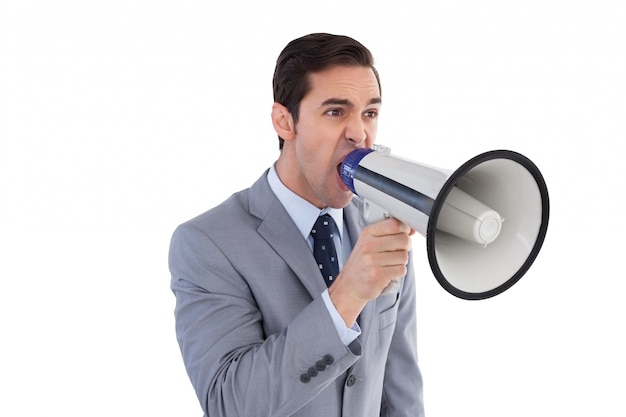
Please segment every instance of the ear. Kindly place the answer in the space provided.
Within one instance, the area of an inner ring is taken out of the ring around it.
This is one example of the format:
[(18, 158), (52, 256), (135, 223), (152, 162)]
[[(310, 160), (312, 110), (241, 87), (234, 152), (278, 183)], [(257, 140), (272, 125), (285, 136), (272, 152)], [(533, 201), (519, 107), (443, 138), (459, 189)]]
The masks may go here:
[(279, 103), (275, 102), (272, 107), (272, 112), (271, 116), (273, 125), (275, 130), (280, 137), (287, 141), (293, 139), (295, 136), (295, 127), (292, 115), (287, 109), (286, 107)]

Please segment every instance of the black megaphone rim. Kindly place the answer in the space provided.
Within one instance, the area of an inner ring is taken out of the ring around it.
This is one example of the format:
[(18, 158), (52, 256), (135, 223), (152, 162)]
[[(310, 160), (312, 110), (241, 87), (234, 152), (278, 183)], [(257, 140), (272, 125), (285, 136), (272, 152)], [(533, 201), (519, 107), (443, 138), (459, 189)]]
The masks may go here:
[[(440, 191), (433, 205), (428, 222), (426, 239), (428, 259), (431, 269), (440, 285), (451, 294), (459, 298), (469, 300), (481, 300), (493, 297), (507, 290), (520, 280), (534, 262), (543, 244), (547, 231), (549, 216), (549, 197), (546, 183), (540, 171), (532, 161), (520, 153), (508, 150), (494, 150), (480, 154), (469, 160), (456, 170), (446, 181)], [(435, 249), (436, 227), (439, 215), (447, 196), (458, 181), (472, 169), (485, 162), (494, 159), (509, 159), (521, 165), (533, 176), (539, 189), (542, 202), (542, 217), (537, 238), (526, 260), (516, 273), (504, 283), (488, 291), (477, 293), (463, 291), (452, 285), (445, 277), (439, 266)]]

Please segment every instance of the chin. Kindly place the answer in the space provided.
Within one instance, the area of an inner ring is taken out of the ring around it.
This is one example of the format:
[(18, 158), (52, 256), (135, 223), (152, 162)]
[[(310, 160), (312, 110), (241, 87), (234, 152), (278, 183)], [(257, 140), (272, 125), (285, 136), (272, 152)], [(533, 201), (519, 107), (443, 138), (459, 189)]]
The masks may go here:
[(349, 205), (354, 195), (352, 192), (349, 192), (345, 194), (332, 200), (329, 205), (330, 207), (339, 209), (344, 208)]

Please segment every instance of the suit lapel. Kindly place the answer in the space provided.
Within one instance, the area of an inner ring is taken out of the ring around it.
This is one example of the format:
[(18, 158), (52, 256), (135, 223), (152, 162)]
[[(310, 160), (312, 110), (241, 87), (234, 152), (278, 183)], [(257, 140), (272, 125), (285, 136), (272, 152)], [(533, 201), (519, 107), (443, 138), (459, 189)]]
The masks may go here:
[(311, 252), (306, 242), (302, 237), (298, 229), (285, 209), (272, 191), (267, 180), (267, 176), (265, 173), (251, 188), (249, 193), (250, 199), (250, 212), (262, 220), (257, 231), (285, 262), (292, 270), (313, 298), (317, 298), (323, 292), (326, 287), (313, 256), (302, 256)]
[[(285, 209), (272, 191), (267, 180), (267, 171), (250, 189), (249, 193), (250, 201), (250, 212), (262, 220), (257, 231), (286, 263), (294, 273), (313, 298), (317, 298), (326, 288), (313, 256), (302, 256), (311, 252), (306, 242), (302, 237), (298, 229)], [(346, 222), (353, 248), (354, 247), (366, 222), (363, 215), (363, 204), (361, 200), (354, 197), (352, 203), (344, 209), (344, 218)], [(361, 314), (359, 323), (364, 339), (368, 336), (374, 319), (376, 298), (367, 304)]]

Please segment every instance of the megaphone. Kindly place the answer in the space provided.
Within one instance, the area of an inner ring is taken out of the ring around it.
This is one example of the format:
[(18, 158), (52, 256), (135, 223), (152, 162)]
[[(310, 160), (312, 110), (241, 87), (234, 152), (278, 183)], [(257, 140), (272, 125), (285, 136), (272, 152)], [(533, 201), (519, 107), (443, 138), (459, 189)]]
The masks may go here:
[[(375, 221), (387, 217), (393, 217), (409, 225), (426, 238), (426, 248), (431, 270), (441, 286), (451, 294), (462, 299), (475, 300), (490, 298), (509, 289), (526, 273), (538, 255), (546, 235), (549, 216), (549, 198), (546, 184), (537, 166), (525, 156), (510, 150), (496, 150), (483, 153), (472, 158), (455, 170), (442, 169), (392, 155), (388, 147), (376, 146), (371, 149), (356, 149), (346, 156), (340, 168), (341, 180), (359, 197), (363, 199), (366, 220)], [(393, 285), (384, 292), (394, 291)]]

